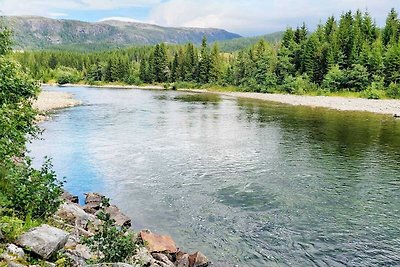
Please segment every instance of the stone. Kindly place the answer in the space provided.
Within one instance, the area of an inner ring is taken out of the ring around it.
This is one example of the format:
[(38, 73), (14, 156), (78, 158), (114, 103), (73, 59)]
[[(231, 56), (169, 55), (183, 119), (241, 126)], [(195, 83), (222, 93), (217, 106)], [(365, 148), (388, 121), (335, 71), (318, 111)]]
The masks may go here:
[(100, 208), (104, 199), (106, 197), (98, 193), (86, 193), (85, 196), (85, 206), (82, 208), (88, 213), (95, 214)]
[(174, 263), (165, 255), (161, 253), (153, 253), (152, 255), (154, 259), (165, 264), (166, 266), (171, 267), (175, 267)]
[(142, 247), (138, 249), (133, 257), (134, 262), (136, 262), (140, 264), (142, 266), (148, 266), (154, 263), (155, 261), (151, 254), (150, 253), (147, 248), (143, 247)]
[(205, 267), (209, 265), (210, 263), (206, 257), (205, 255), (200, 252), (197, 252), (189, 256), (189, 266), (192, 267)]
[(65, 256), (72, 262), (72, 266), (87, 266), (84, 258), (78, 256), (73, 253), (72, 254), (69, 250), (65, 252)]
[(85, 196), (85, 204), (94, 203), (100, 205), (103, 201), (105, 198), (106, 197), (98, 193), (86, 193)]
[(87, 246), (82, 244), (77, 244), (74, 250), (69, 250), (70, 253), (75, 255), (79, 257), (84, 259), (86, 261), (92, 258), (93, 258), (93, 256), (90, 250)]
[(10, 254), (11, 254), (19, 258), (23, 258), (25, 257), (25, 253), (24, 253), (23, 249), (13, 244), (9, 244), (6, 249), (7, 253)]
[(100, 264), (86, 265), (84, 266), (100, 267), (141, 267), (137, 265), (132, 265), (124, 263), (102, 263)]
[(88, 225), (89, 222), (92, 222), (96, 220), (96, 218), (93, 214), (89, 214), (84, 211), (79, 205), (72, 203), (65, 203), (60, 206), (60, 207), (56, 213), (56, 217), (57, 216), (67, 223), (75, 226), (81, 228), (86, 229)]
[(83, 205), (83, 210), (87, 213), (95, 215), (93, 214), (95, 214), (100, 210), (101, 204), (96, 203), (92, 202), (93, 203), (89, 203), (84, 206)]
[(10, 267), (25, 267), (27, 266), (20, 263), (12, 261), (7, 261), (7, 266)]
[(189, 254), (181, 252), (178, 252), (176, 255), (176, 259), (175, 263), (176, 267), (189, 267)]
[(121, 226), (127, 227), (131, 227), (131, 219), (120, 211), (119, 208), (113, 205), (110, 206), (105, 209), (106, 214), (107, 213), (110, 214), (110, 218), (114, 220), (115, 220), (116, 225)]
[(152, 253), (153, 252), (160, 252), (175, 253), (178, 251), (174, 241), (170, 236), (160, 235), (152, 233), (149, 231), (140, 231), (140, 236), (148, 250)]
[(45, 259), (50, 258), (54, 253), (63, 248), (67, 241), (69, 236), (68, 232), (62, 230), (45, 224), (39, 227), (34, 228), (20, 236), (18, 240), (17, 244), (31, 251)]
[(70, 203), (74, 203), (78, 204), (79, 202), (79, 197), (77, 196), (75, 196), (68, 192), (69, 191), (64, 191), (61, 196), (62, 199)]
[(220, 262), (214, 262), (216, 263), (212, 263), (208, 266), (215, 267), (238, 267), (238, 265), (233, 265), (228, 263)]

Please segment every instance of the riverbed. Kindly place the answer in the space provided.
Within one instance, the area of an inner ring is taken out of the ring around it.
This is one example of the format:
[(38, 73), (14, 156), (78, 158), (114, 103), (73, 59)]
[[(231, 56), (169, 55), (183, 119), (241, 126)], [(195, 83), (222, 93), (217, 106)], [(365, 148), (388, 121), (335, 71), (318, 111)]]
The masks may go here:
[(70, 93), (84, 104), (56, 113), (52, 120), (41, 123), (44, 129), (43, 140), (35, 141), (29, 148), (37, 166), (45, 155), (52, 157), (56, 172), (67, 180), (66, 189), (81, 196), (84, 192), (97, 191), (109, 196), (132, 218), (135, 229), (149, 228), (156, 232), (173, 236), (179, 246), (185, 251), (200, 250), (213, 260), (246, 266), (393, 266), (400, 265), (400, 122), (391, 116), (360, 112), (347, 112), (235, 98), (231, 96), (199, 95), (182, 92), (86, 88), (72, 87), (46, 87), (51, 91), (61, 91)]

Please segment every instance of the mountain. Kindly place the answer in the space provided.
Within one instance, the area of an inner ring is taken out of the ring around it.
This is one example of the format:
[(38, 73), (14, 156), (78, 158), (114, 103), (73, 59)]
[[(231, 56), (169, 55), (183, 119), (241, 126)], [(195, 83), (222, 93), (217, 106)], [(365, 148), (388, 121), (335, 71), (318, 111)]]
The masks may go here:
[(70, 48), (95, 50), (130, 46), (135, 45), (148, 45), (163, 42), (176, 44), (189, 42), (200, 43), (203, 37), (206, 36), (209, 42), (232, 39), (241, 37), (240, 35), (220, 29), (206, 28), (185, 28), (163, 27), (156, 25), (132, 22), (126, 22), (114, 20), (92, 23), (73, 20), (54, 19), (32, 16), (4, 16), (5, 23), (14, 33), (15, 49), (27, 49)]
[(280, 42), (282, 39), (284, 33), (284, 31), (277, 32), (259, 36), (253, 37), (244, 37), (227, 40), (220, 41), (216, 41), (218, 44), (221, 50), (225, 52), (232, 52), (240, 50), (248, 47), (255, 44), (262, 39), (263, 39), (268, 42), (273, 43)]

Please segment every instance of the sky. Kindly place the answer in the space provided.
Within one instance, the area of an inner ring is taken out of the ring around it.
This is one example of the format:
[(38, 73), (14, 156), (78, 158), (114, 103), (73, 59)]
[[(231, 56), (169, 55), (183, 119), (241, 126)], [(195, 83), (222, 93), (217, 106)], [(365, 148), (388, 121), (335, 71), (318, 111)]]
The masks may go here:
[(392, 7), (400, 13), (400, 0), (301, 0), (295, 1), (287, 0), (150, 0), (0, 0), (0, 15), (35, 15), (61, 19), (72, 19), (93, 22), (109, 19), (117, 19), (156, 24), (164, 26), (189, 27), (207, 27), (220, 28), (246, 36), (254, 36), (283, 30), (289, 27), (296, 27), (305, 22), (310, 30), (314, 29), (318, 23), (325, 21), (328, 16), (334, 15), (338, 18), (344, 11), (355, 10), (368, 11), (380, 27), (384, 24), (387, 15)]

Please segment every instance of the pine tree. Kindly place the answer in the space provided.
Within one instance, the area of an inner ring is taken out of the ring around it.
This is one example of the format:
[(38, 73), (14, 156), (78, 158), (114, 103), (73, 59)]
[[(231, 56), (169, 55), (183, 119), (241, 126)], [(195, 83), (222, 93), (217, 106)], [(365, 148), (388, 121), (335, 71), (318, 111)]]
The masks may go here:
[(383, 31), (382, 36), (382, 40), (384, 45), (386, 46), (390, 44), (392, 45), (396, 44), (399, 40), (400, 28), (400, 22), (398, 18), (398, 14), (394, 8), (392, 8), (386, 20), (386, 24)]
[(209, 76), (209, 82), (214, 83), (218, 83), (221, 78), (222, 70), (221, 62), (222, 60), (220, 54), (219, 48), (217, 44), (214, 44), (211, 51), (210, 57)]
[(210, 58), (210, 57), (207, 45), (207, 41), (206, 37), (203, 37), (202, 42), (200, 54), (200, 57), (198, 65), (198, 72), (197, 70), (198, 76), (198, 82), (202, 84), (204, 84), (208, 83), (209, 78)]

